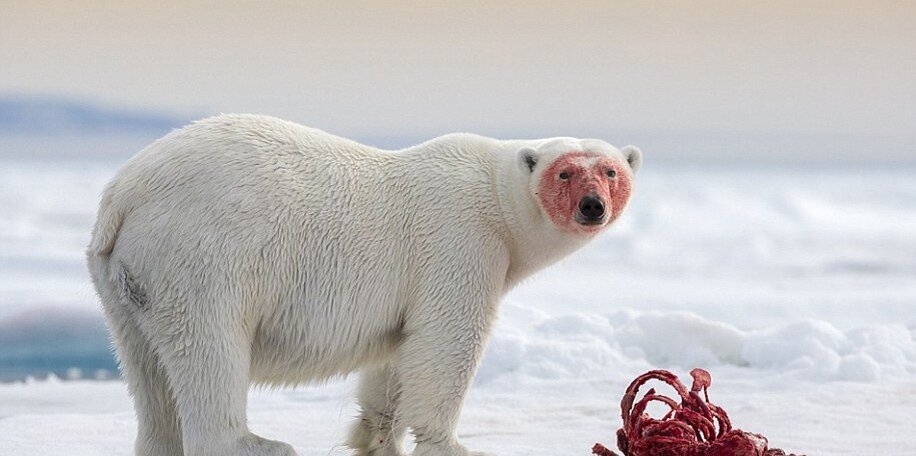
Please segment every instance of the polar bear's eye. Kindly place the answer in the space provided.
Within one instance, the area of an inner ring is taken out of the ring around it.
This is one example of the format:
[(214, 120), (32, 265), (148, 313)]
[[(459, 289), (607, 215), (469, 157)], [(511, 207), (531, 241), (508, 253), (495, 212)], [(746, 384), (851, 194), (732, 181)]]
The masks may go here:
[(608, 169), (606, 172), (607, 177), (612, 178), (614, 178), (616, 175), (616, 170), (612, 169)]
[(563, 172), (561, 172), (558, 177), (562, 180), (568, 180), (569, 176), (569, 173), (565, 171)]

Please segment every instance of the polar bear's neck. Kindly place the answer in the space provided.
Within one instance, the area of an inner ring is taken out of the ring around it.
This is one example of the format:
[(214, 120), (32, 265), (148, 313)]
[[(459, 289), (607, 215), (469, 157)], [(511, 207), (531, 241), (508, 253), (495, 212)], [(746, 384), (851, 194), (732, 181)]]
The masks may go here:
[[(506, 292), (527, 277), (570, 254), (587, 243), (589, 239), (558, 231), (540, 209), (537, 202), (528, 192), (528, 176), (516, 165), (517, 151), (524, 146), (538, 141), (502, 141), (470, 134), (449, 134), (401, 151), (397, 155), (406, 172), (429, 176), (410, 185), (416, 200), (421, 201), (417, 206), (427, 207), (431, 205), (427, 196), (434, 194), (440, 204), (456, 211), (452, 215), (452, 222), (464, 210), (472, 211), (485, 222), (479, 228), (492, 231), (488, 237), (501, 239), (510, 255), (509, 266), (505, 280)], [(451, 230), (455, 226), (438, 226), (438, 229)]]
[(499, 151), (495, 165), (498, 169), (494, 174), (496, 181), (494, 199), (500, 202), (508, 236), (508, 247), (510, 254), (510, 267), (506, 277), (507, 289), (512, 288), (524, 279), (567, 256), (585, 245), (591, 238), (572, 236), (557, 230), (539, 207), (537, 202), (529, 193), (527, 180), (528, 176), (521, 173), (517, 164), (516, 152), (527, 143), (536, 143), (540, 140), (533, 141), (507, 141), (500, 144), (504, 150)]

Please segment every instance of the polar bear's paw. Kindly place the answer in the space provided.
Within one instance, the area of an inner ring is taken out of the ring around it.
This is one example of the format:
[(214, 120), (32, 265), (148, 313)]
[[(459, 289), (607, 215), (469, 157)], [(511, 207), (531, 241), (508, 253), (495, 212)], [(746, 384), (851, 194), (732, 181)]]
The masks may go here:
[(263, 438), (254, 434), (249, 434), (236, 441), (236, 442), (229, 454), (233, 456), (298, 456), (293, 447), (286, 443)]
[(361, 419), (351, 429), (349, 437), (346, 445), (355, 451), (355, 456), (408, 456), (402, 448), (402, 444), (398, 438), (390, 432), (386, 433), (374, 430)]
[(138, 442), (135, 447), (135, 452), (136, 456), (172, 456), (183, 453), (180, 441), (176, 443), (165, 440), (156, 442), (152, 441), (146, 441)]
[(366, 447), (356, 448), (350, 447), (355, 450), (354, 456), (407, 456), (407, 453), (400, 449), (389, 446), (380, 446), (376, 447)]
[(413, 453), (413, 456), (496, 456), (490, 453), (470, 451), (462, 445), (454, 441), (447, 441), (445, 442), (434, 443), (422, 442), (418, 443)]

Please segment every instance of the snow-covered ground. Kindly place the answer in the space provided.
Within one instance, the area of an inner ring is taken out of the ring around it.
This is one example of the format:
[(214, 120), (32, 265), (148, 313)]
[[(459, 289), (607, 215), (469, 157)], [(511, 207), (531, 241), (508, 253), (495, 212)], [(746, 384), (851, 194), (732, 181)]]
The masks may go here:
[[(916, 449), (916, 259), (916, 168), (870, 169), (849, 166), (719, 167), (651, 163), (639, 175), (636, 197), (622, 221), (585, 250), (529, 280), (506, 297), (500, 319), (458, 428), (467, 446), (504, 455), (587, 454), (596, 440), (613, 447), (622, 391), (633, 377), (652, 368), (669, 368), (686, 378), (691, 367), (702, 366), (713, 372), (712, 400), (726, 409), (738, 427), (766, 434), (774, 446), (811, 455), (905, 455)], [(98, 194), (116, 167), (109, 163), (0, 161), (0, 378), (14, 378), (30, 370), (50, 369), (76, 377), (104, 377), (111, 361), (106, 356), (99, 314), (82, 262)], [(0, 454), (131, 455), (135, 423), (130, 401), (121, 381), (53, 380), (0, 383)], [(351, 400), (354, 384), (354, 378), (289, 390), (251, 391), (249, 421), (254, 432), (293, 443), (303, 455), (348, 454), (340, 445), (355, 408)], [(34, 359), (54, 359), (54, 366), (36, 365)]]

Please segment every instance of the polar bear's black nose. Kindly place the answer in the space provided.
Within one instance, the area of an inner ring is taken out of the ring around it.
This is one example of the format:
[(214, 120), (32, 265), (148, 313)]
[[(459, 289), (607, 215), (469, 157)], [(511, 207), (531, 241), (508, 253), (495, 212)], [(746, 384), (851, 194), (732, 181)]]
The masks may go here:
[(596, 222), (601, 220), (605, 213), (605, 207), (600, 198), (592, 195), (586, 195), (580, 202), (578, 207), (581, 214), (587, 222)]

